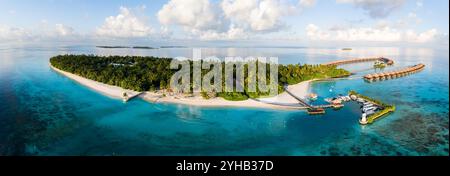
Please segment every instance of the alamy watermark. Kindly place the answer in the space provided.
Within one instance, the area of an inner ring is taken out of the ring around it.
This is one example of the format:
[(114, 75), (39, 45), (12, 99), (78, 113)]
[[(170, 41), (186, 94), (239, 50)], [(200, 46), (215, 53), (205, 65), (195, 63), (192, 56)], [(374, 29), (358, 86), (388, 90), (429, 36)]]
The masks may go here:
[(226, 57), (222, 60), (219, 58), (214, 56), (202, 57), (201, 49), (193, 49), (193, 54), (192, 58), (180, 57), (176, 57), (170, 64), (170, 69), (179, 69), (172, 77), (170, 81), (170, 86), (172, 90), (185, 93), (192, 92), (214, 92), (218, 93), (223, 92), (257, 92), (272, 95), (278, 95), (278, 57), (254, 57), (250, 56), (246, 57)]

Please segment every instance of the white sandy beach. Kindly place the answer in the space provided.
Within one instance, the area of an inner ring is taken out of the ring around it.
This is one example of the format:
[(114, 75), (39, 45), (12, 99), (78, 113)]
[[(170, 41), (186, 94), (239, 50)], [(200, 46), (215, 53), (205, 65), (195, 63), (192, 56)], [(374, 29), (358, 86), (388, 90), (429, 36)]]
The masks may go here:
[(303, 107), (297, 106), (289, 106), (277, 105), (251, 99), (246, 100), (242, 101), (229, 101), (219, 97), (209, 99), (205, 99), (200, 96), (191, 97), (171, 96), (162, 96), (160, 93), (146, 92), (139, 96), (147, 101), (158, 103), (170, 103), (190, 105), (194, 106), (211, 107), (236, 107), (259, 108), (282, 109), (304, 109)]
[(108, 85), (103, 83), (91, 80), (65, 71), (63, 71), (54, 67), (50, 65), (51, 68), (61, 74), (89, 88), (109, 97), (117, 99), (122, 99), (123, 95), (125, 91), (129, 97), (132, 97), (136, 95), (140, 94), (140, 92), (138, 92), (121, 88), (122, 87)]
[[(238, 107), (259, 108), (282, 109), (304, 109), (303, 107), (299, 106), (298, 101), (285, 92), (274, 97), (255, 99), (256, 100), (250, 99), (242, 101), (229, 101), (219, 97), (208, 99), (204, 99), (200, 96), (186, 97), (182, 95), (169, 95), (163, 96), (163, 93), (147, 92), (142, 93), (130, 90), (127, 90), (117, 86), (113, 86), (88, 79), (82, 77), (71, 73), (60, 70), (50, 65), (51, 68), (56, 71), (81, 84), (107, 96), (118, 99), (122, 99), (123, 92), (127, 92), (130, 97), (140, 94), (139, 97), (147, 101), (154, 103), (170, 103), (208, 107)], [(287, 87), (293, 93), (299, 97), (306, 97), (309, 92), (310, 81), (307, 81)]]
[[(305, 98), (305, 100), (310, 92), (309, 90), (311, 82), (315, 81), (313, 80), (308, 80), (310, 81), (305, 81), (297, 84), (288, 86), (288, 90), (297, 96), (301, 98)], [(291, 96), (286, 92), (284, 92), (276, 96), (268, 98), (264, 98), (258, 99), (264, 102), (273, 103), (293, 104), (299, 103), (298, 102), (298, 100), (297, 100)]]

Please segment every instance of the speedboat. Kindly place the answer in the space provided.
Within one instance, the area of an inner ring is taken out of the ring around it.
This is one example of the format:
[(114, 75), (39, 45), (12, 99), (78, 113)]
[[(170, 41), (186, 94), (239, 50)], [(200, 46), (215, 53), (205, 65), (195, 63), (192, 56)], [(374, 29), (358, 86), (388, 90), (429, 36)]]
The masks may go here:
[(365, 100), (361, 98), (357, 98), (357, 102), (363, 103), (364, 101), (365, 103)]
[(364, 106), (369, 105), (373, 105), (373, 104), (368, 102), (364, 102), (363, 104)]
[(316, 100), (317, 100), (318, 95), (313, 93), (312, 93), (310, 94), (309, 94), (308, 98), (311, 100), (315, 101)]
[(313, 115), (317, 115), (326, 113), (324, 112), (326, 111), (322, 108), (318, 108), (316, 109), (308, 109), (308, 114)]
[(371, 110), (364, 113), (368, 116), (371, 115), (375, 113), (375, 111)]
[(373, 111), (377, 109), (377, 107), (366, 107), (368, 108), (363, 108), (363, 112)]

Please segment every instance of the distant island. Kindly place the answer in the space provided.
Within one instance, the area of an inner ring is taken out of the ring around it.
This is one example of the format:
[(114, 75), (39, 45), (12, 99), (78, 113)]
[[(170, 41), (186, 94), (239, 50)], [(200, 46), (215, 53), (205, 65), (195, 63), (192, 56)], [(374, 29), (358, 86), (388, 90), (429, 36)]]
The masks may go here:
[(159, 49), (157, 48), (145, 46), (134, 46), (131, 48), (136, 49)]
[(342, 48), (342, 50), (347, 51), (349, 51), (353, 49), (351, 48)]
[(128, 46), (95, 46), (98, 48), (105, 48), (109, 49), (120, 48), (131, 48)]
[[(132, 96), (144, 92), (141, 97), (149, 101), (167, 102), (206, 106), (226, 106), (284, 108), (280, 106), (263, 103), (264, 100), (273, 100), (274, 97), (263, 99), (269, 94), (258, 91), (254, 92), (248, 92), (246, 87), (244, 92), (203, 92), (199, 95), (195, 95), (191, 92), (182, 92), (181, 94), (172, 92), (169, 85), (171, 76), (177, 71), (169, 68), (172, 58), (165, 58), (134, 56), (106, 56), (84, 55), (59, 55), (50, 58), (51, 67), (57, 71), (87, 86), (116, 98), (122, 98), (125, 92)], [(288, 85), (289, 90), (294, 90), (299, 96), (306, 97), (308, 93), (308, 89), (310, 81), (320, 79), (349, 76), (350, 72), (346, 70), (338, 68), (334, 65), (328, 65), (291, 64), (287, 65), (279, 65), (279, 71), (278, 75), (279, 83), (279, 94), (276, 98), (281, 101), (294, 104), (296, 100), (289, 100), (284, 92), (283, 86)], [(202, 70), (202, 74), (206, 73), (210, 70)], [(245, 74), (245, 80), (247, 80), (247, 74)], [(124, 89), (118, 92), (118, 88)]]
[[(142, 46), (109, 46), (100, 45), (96, 46), (97, 48), (112, 49), (120, 49), (124, 48), (139, 49), (158, 49), (158, 48), (158, 47)], [(160, 46), (159, 48), (187, 48), (186, 46)]]
[(185, 46), (160, 46), (160, 48), (188, 48)]
[(127, 48), (138, 49), (159, 49), (157, 48), (146, 46), (95, 46), (98, 48), (113, 49)]

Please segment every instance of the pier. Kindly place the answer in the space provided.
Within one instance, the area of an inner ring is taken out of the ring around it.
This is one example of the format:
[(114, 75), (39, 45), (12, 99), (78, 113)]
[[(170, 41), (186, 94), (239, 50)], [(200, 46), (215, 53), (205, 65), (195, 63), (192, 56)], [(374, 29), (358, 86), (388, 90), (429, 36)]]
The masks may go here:
[(387, 64), (388, 65), (393, 65), (394, 63), (395, 62), (391, 59), (383, 57), (371, 57), (367, 58), (359, 58), (343, 60), (334, 61), (322, 64), (323, 65), (340, 65), (356, 63), (363, 62), (380, 61), (381, 61)]
[(423, 64), (419, 64), (406, 68), (394, 71), (385, 72), (372, 74), (368, 74), (363, 77), (364, 79), (368, 81), (381, 80), (392, 78), (394, 78), (404, 76), (411, 74), (416, 73), (424, 69), (425, 65)]
[(366, 125), (374, 123), (377, 120), (389, 114), (394, 112), (396, 109), (395, 105), (393, 105), (387, 104), (382, 102), (360, 94), (354, 91), (350, 91), (349, 94), (350, 97), (353, 97), (352, 100), (356, 101), (362, 105), (363, 113), (360, 118), (359, 123), (362, 125)]
[(331, 104), (327, 105), (321, 105), (315, 106), (311, 105), (305, 101), (301, 98), (297, 96), (291, 92), (287, 89), (287, 86), (284, 86), (284, 89), (287, 93), (298, 101), (300, 105), (304, 106), (308, 111), (308, 114), (312, 115), (323, 114), (325, 113), (325, 108), (336, 108), (336, 105)]
[(297, 96), (288, 90), (287, 86), (284, 86), (284, 89), (287, 93), (298, 101), (300, 102), (298, 103), (308, 108), (309, 109), (315, 109), (314, 107), (306, 102), (301, 98)]

